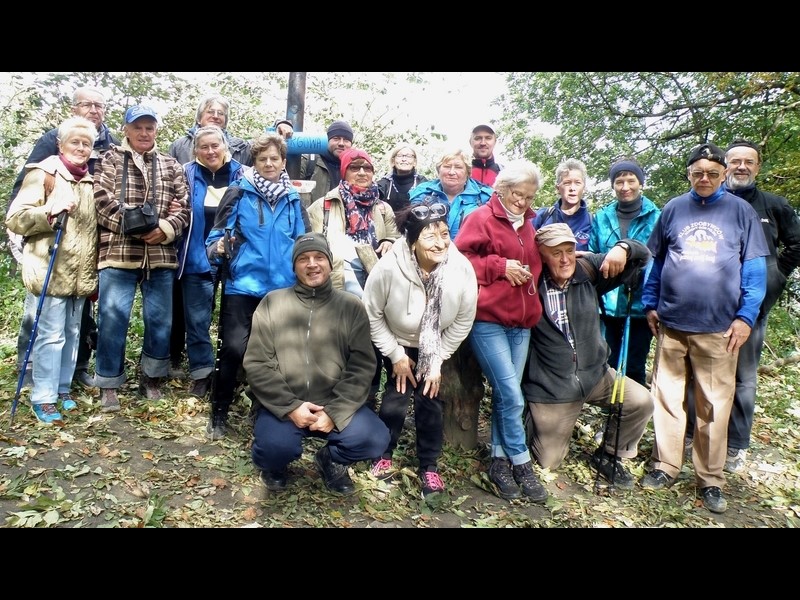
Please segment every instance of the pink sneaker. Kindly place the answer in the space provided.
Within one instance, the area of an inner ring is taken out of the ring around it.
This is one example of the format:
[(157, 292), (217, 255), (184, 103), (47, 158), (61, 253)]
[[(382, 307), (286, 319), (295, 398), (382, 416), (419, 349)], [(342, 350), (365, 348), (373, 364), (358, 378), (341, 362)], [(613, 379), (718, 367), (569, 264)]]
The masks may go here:
[(393, 467), (392, 460), (390, 459), (381, 458), (380, 460), (374, 462), (370, 471), (374, 477), (380, 480), (385, 480), (391, 478), (393, 474)]
[(422, 495), (423, 499), (434, 493), (440, 493), (446, 491), (442, 480), (439, 474), (434, 471), (420, 471), (419, 474), (422, 486)]

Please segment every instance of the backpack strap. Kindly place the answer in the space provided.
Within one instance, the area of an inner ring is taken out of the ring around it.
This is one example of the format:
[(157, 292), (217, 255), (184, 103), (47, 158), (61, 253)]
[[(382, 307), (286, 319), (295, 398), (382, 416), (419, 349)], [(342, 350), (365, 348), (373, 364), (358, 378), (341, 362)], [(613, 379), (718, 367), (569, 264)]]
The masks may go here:
[(54, 189), (55, 183), (55, 178), (54, 174), (49, 173), (45, 172), (44, 186), (45, 196), (45, 200), (51, 194)]

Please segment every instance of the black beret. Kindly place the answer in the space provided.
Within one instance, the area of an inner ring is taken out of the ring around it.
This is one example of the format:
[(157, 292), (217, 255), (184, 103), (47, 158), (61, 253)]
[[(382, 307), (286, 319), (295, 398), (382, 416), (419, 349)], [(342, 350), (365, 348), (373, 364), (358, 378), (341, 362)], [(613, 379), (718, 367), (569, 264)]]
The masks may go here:
[(699, 160), (704, 159), (718, 163), (724, 167), (727, 166), (724, 158), (725, 154), (719, 147), (711, 143), (705, 143), (695, 147), (691, 152), (687, 163), (687, 167), (691, 165)]

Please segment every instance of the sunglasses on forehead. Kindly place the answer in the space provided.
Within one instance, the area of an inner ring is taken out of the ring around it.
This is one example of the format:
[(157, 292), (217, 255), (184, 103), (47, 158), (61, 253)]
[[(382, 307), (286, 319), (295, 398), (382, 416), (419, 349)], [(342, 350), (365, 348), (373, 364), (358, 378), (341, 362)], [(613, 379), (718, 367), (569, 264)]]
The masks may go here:
[(417, 220), (424, 220), (430, 218), (440, 218), (445, 216), (448, 211), (448, 207), (442, 203), (438, 202), (430, 205), (416, 205), (411, 208), (410, 212)]

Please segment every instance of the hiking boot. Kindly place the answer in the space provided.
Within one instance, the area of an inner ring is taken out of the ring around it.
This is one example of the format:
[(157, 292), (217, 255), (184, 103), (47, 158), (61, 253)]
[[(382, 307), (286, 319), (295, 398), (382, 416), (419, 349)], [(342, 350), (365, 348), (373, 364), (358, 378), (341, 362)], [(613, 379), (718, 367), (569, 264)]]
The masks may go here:
[(646, 475), (639, 481), (642, 488), (656, 490), (668, 488), (674, 483), (675, 478), (671, 477), (661, 470), (657, 469)]
[(742, 449), (728, 448), (727, 451), (726, 459), (723, 470), (730, 473), (738, 473), (744, 470), (747, 456), (747, 449)]
[(522, 494), (520, 487), (513, 475), (511, 463), (509, 459), (500, 457), (493, 457), (491, 465), (488, 473), (490, 481), (497, 487), (497, 494), (502, 498), (507, 500), (520, 498)]
[(96, 387), (94, 376), (90, 375), (86, 369), (76, 370), (72, 380), (85, 387)]
[(684, 440), (684, 460), (692, 460), (693, 438), (688, 436)]
[(227, 434), (227, 419), (229, 410), (229, 406), (225, 405), (225, 406), (212, 402), (212, 408), (210, 417), (206, 429), (207, 437), (212, 441), (223, 439)]
[(199, 398), (204, 398), (208, 393), (210, 389), (211, 383), (211, 376), (205, 378), (192, 380), (192, 382), (188, 390), (188, 393)]
[(621, 459), (615, 457), (606, 452), (602, 448), (598, 448), (592, 456), (592, 463), (597, 469), (599, 474), (610, 483), (621, 489), (633, 489), (635, 482), (634, 478), (622, 463)]
[(285, 489), (287, 485), (287, 470), (284, 469), (279, 471), (261, 471), (260, 476), (268, 490), (273, 491), (281, 491)]
[(100, 398), (100, 411), (104, 413), (116, 412), (121, 409), (116, 389), (110, 388), (101, 389)]
[(69, 393), (58, 393), (58, 401), (61, 405), (61, 410), (68, 412), (77, 409), (77, 404), (74, 400)]
[(422, 489), (422, 497), (425, 499), (432, 494), (445, 492), (445, 487), (441, 478), (438, 473), (439, 472), (428, 470), (420, 470), (418, 473), (421, 483)]
[(40, 422), (49, 425), (53, 424), (60, 425), (64, 425), (62, 416), (58, 411), (55, 403), (42, 403), (40, 404), (33, 404), (31, 405), (33, 413)]
[(141, 374), (138, 390), (139, 394), (145, 398), (151, 400), (158, 400), (162, 398), (162, 395), (159, 386), (161, 382), (161, 378), (147, 376), (143, 374)]
[(370, 472), (376, 479), (384, 481), (390, 479), (393, 475), (393, 464), (391, 459), (382, 458), (372, 464)]
[(356, 489), (348, 471), (348, 466), (338, 463), (333, 462), (328, 445), (326, 444), (315, 454), (315, 463), (324, 480), (326, 487), (332, 492), (343, 495), (349, 495), (354, 493)]
[(186, 379), (186, 373), (183, 369), (180, 361), (176, 362), (171, 362), (168, 372), (168, 377), (171, 379)]
[(532, 461), (529, 461), (520, 465), (513, 465), (513, 476), (515, 481), (519, 484), (522, 494), (531, 501), (538, 503), (542, 503), (546, 501), (548, 497), (548, 493), (534, 472)]
[(705, 487), (700, 490), (704, 505), (708, 510), (714, 513), (724, 513), (727, 509), (727, 502), (722, 493), (721, 489), (716, 486), (708, 486), (710, 487)]

